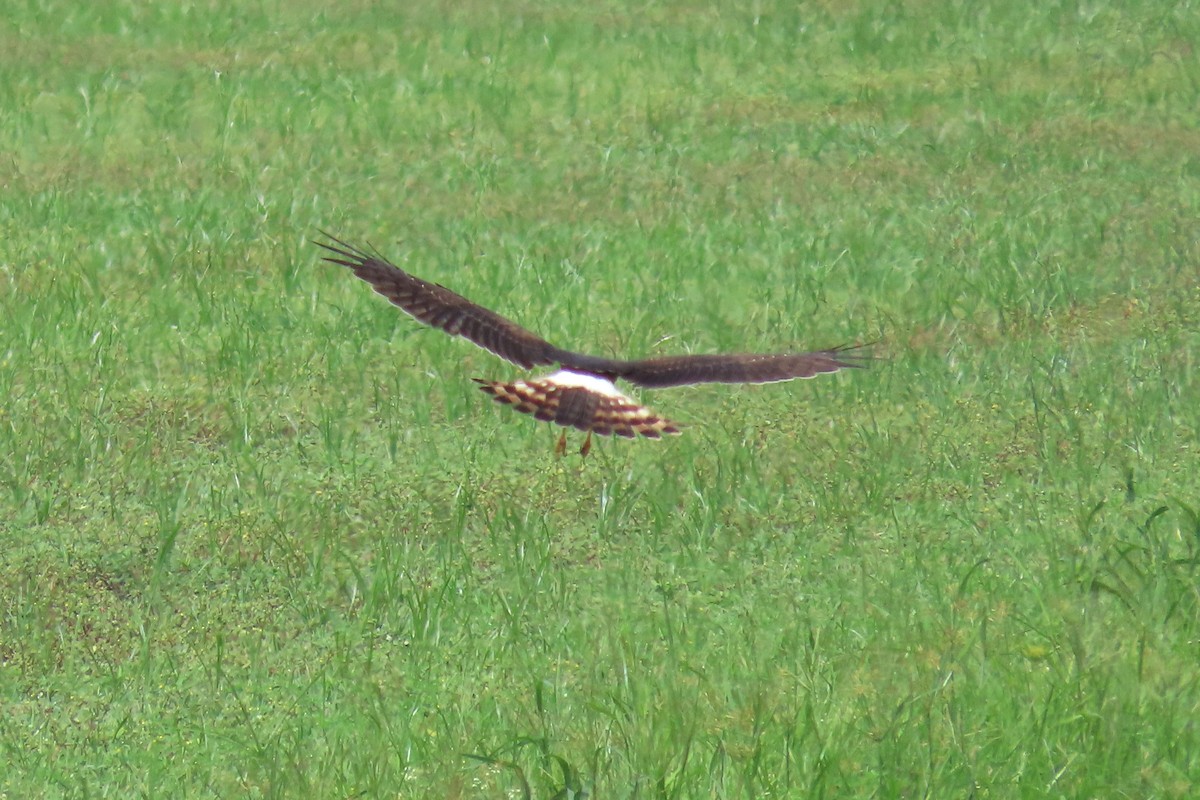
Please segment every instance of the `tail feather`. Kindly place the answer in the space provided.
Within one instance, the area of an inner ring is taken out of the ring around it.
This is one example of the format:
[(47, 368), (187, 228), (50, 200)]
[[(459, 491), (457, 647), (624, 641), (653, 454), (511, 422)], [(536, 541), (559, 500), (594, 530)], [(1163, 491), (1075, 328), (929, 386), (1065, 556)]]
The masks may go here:
[(503, 382), (475, 378), (482, 391), (492, 395), (496, 402), (509, 405), (523, 413), (531, 414), (538, 419), (600, 435), (615, 435), (633, 439), (638, 435), (656, 439), (665, 434), (679, 434), (680, 426), (616, 391), (599, 392), (580, 385), (564, 385), (549, 378)]

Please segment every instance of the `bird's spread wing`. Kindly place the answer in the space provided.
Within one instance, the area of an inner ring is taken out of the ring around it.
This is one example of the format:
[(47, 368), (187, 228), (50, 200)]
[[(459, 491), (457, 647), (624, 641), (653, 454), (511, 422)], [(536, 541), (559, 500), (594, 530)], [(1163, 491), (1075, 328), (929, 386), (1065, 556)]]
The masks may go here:
[(806, 378), (847, 368), (863, 368), (873, 359), (865, 345), (852, 345), (811, 352), (788, 354), (738, 354), (688, 355), (609, 363), (609, 374), (646, 388), (661, 388), (700, 383), (764, 383)]
[[(848, 368), (862, 368), (873, 359), (865, 345), (846, 346), (805, 353), (685, 355), (626, 361), (572, 352), (558, 348), (513, 322), (445, 288), (410, 275), (377, 254), (360, 249), (322, 232), (333, 243), (313, 242), (333, 254), (324, 260), (347, 267), (384, 297), (421, 322), (461, 337), (523, 368), (559, 364), (566, 370), (628, 381), (645, 388), (661, 388), (700, 383), (765, 383), (811, 377)], [(499, 400), (503, 395), (493, 392)]]
[(394, 304), (421, 322), (465, 338), (479, 346), (523, 368), (558, 363), (562, 351), (519, 325), (439, 285), (424, 281), (405, 272), (379, 255), (356, 248), (326, 233), (321, 233), (334, 243), (313, 242), (334, 254), (323, 259), (350, 268), (355, 274)]

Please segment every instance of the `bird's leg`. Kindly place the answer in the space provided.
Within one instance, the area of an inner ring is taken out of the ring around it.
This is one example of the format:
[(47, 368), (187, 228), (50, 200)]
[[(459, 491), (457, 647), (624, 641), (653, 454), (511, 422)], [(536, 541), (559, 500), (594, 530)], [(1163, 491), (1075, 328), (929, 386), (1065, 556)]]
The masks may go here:
[(580, 449), (580, 453), (581, 457), (586, 457), (590, 451), (592, 442), (592, 433), (589, 431), (585, 440)]
[(567, 441), (566, 432), (564, 429), (555, 447), (555, 454), (560, 457), (565, 454)]

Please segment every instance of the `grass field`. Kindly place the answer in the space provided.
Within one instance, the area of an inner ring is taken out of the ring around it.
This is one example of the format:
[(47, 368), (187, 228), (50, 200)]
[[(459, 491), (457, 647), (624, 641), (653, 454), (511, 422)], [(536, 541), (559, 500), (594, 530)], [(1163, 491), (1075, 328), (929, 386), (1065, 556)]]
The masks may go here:
[[(1185, 798), (1200, 794), (1200, 17), (1189, 2), (650, 2), (374, 3), (17, 0), (0, 26), (0, 682), (0, 797)], [(599, 441), (587, 460), (552, 453), (558, 430), (492, 404), (468, 379), (517, 377), (520, 370), (403, 316), (308, 243), (321, 230), (378, 248), (406, 269), (486, 303), (562, 345), (608, 354), (804, 349), (878, 339), (881, 360), (867, 370), (766, 387), (695, 387), (641, 396), (688, 430), (663, 442)]]

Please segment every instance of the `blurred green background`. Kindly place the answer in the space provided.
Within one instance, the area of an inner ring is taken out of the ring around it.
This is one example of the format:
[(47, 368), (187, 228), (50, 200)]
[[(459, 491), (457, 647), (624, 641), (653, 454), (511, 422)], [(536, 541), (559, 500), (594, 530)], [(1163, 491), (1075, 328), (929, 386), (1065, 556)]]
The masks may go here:
[[(1188, 2), (314, 3), (32, 2), (7, 3), (0, 28), (0, 632), (0, 795), (12, 797), (1193, 797), (1200, 782), (1200, 478), (1197, 457), (1200, 332), (1200, 18)], [(553, 455), (557, 430), (489, 403), (468, 378), (511, 379), (520, 370), (400, 314), (309, 245), (319, 230), (375, 247), (405, 269), (482, 302), (561, 345), (611, 355), (802, 349), (881, 339), (872, 369), (767, 387), (691, 387), (641, 398), (688, 429), (664, 442), (599, 441), (587, 460)]]

